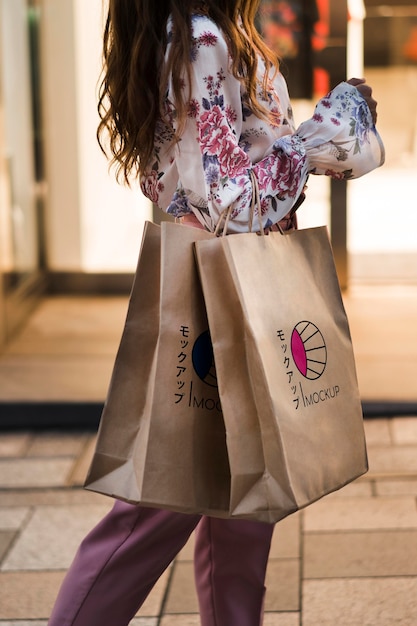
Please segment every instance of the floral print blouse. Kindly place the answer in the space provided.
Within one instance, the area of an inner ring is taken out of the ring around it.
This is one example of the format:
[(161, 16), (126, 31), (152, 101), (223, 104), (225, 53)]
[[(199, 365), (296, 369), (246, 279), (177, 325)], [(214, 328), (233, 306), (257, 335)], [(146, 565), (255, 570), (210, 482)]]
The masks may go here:
[(193, 38), (190, 99), (186, 122), (179, 143), (173, 140), (176, 122), (174, 105), (169, 87), (165, 103), (168, 123), (157, 125), (154, 156), (141, 180), (141, 187), (146, 196), (169, 214), (179, 217), (192, 213), (211, 232), (226, 209), (230, 208), (229, 233), (248, 232), (252, 194), (251, 169), (258, 181), (261, 205), (254, 212), (260, 212), (263, 225), (267, 228), (283, 219), (292, 209), (303, 190), (309, 174), (322, 174), (345, 180), (359, 177), (384, 163), (384, 149), (365, 100), (356, 88), (343, 82), (317, 103), (313, 116), (296, 129), (286, 84), (280, 73), (270, 80), (267, 98), (262, 95), (262, 66), (259, 60), (259, 99), (272, 115), (270, 122), (258, 117), (248, 109), (243, 85), (231, 74), (228, 47), (223, 33), (209, 17), (197, 14), (192, 20)]

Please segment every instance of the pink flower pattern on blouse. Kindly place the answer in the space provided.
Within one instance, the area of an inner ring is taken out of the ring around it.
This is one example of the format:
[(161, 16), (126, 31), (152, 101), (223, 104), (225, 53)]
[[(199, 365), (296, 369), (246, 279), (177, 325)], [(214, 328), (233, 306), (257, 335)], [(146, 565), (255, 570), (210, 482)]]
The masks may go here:
[(269, 227), (286, 217), (298, 199), (310, 174), (321, 174), (344, 180), (359, 177), (384, 163), (384, 149), (365, 100), (356, 88), (343, 82), (318, 102), (311, 118), (295, 128), (287, 87), (281, 73), (270, 80), (267, 97), (262, 96), (263, 65), (259, 60), (259, 100), (272, 113), (271, 121), (259, 118), (250, 111), (243, 85), (229, 72), (230, 60), (226, 39), (210, 17), (197, 15), (192, 19), (193, 35), (191, 86), (184, 81), (185, 94), (190, 89), (187, 119), (179, 142), (174, 141), (176, 126), (175, 106), (169, 85), (165, 103), (165, 120), (158, 125), (155, 136), (155, 155), (141, 179), (142, 190), (150, 200), (176, 218), (192, 212), (212, 232), (226, 209), (230, 208), (229, 232), (244, 232), (248, 230), (252, 194), (251, 169), (257, 178), (260, 192), (260, 205), (257, 209), (265, 227)]

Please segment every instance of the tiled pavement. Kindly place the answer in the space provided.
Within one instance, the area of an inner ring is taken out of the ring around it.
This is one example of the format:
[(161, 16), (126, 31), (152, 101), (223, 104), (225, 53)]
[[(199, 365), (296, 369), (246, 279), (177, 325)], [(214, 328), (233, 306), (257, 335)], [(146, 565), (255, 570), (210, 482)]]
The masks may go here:
[[(417, 416), (365, 420), (371, 472), (352, 484), (276, 525), (268, 572), (264, 626), (417, 626)], [(81, 489), (95, 440), (91, 433), (56, 432), (0, 433), (0, 626), (44, 626), (64, 573), (83, 535), (112, 505), (108, 498)], [(12, 390), (16, 397), (37, 392), (40, 381), (44, 396), (67, 398), (78, 390), (81, 397), (101, 398), (123, 315), (124, 302), (99, 300), (80, 302), (56, 301), (45, 303), (0, 361), (0, 394)], [(415, 329), (417, 298), (400, 290), (376, 290), (350, 294), (347, 303), (358, 362), (358, 371), (362, 394), (368, 399), (416, 401), (414, 392), (417, 355)], [(192, 540), (161, 579), (132, 624), (136, 626), (199, 626), (192, 572)]]
[[(277, 524), (268, 569), (265, 626), (415, 626), (417, 622), (417, 417), (390, 418), (365, 421), (371, 471), (351, 485)], [(94, 442), (92, 434), (55, 432), (38, 434), (22, 433), (1, 434), (0, 446), (0, 626), (44, 626), (59, 585), (77, 546), (90, 527), (110, 508), (111, 499), (83, 491), (82, 484)], [(139, 626), (199, 626), (192, 572), (192, 541), (190, 541), (168, 572), (159, 582), (132, 624)]]

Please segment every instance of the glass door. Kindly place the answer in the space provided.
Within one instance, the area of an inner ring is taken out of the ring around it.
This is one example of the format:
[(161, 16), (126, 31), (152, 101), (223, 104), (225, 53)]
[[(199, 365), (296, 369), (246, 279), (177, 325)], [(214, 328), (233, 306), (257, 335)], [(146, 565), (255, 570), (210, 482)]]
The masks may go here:
[(37, 36), (39, 25), (39, 11), (35, 4), (26, 0), (0, 0), (0, 243), (0, 286), (1, 290), (0, 337), (4, 344), (26, 317), (36, 302), (43, 287), (40, 247), (40, 224), (42, 201), (42, 166), (40, 144), (39, 86)]

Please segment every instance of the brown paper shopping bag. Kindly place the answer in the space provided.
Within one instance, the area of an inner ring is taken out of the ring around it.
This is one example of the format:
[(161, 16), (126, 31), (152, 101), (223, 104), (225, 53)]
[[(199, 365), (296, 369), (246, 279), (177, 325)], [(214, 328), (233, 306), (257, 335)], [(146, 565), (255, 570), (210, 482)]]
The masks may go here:
[(231, 475), (231, 514), (274, 522), (343, 486), (367, 471), (367, 462), (362, 415), (350, 334), (341, 296), (326, 227), (281, 233), (276, 232), (263, 237), (250, 233), (197, 242), (195, 246), (209, 322), (225, 424)]
[(100, 426), (96, 449), (86, 483), (87, 488), (132, 502), (179, 511), (227, 516), (229, 508), (230, 477), (224, 427), (205, 308), (194, 257), (193, 242), (214, 237), (205, 231), (177, 224), (164, 222), (161, 228), (147, 223), (126, 321)]

